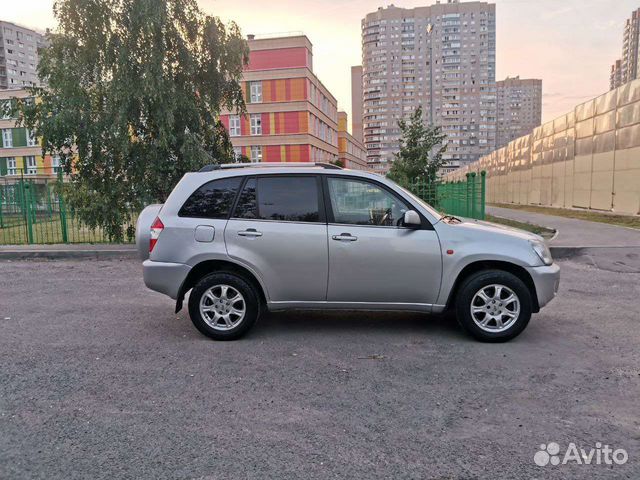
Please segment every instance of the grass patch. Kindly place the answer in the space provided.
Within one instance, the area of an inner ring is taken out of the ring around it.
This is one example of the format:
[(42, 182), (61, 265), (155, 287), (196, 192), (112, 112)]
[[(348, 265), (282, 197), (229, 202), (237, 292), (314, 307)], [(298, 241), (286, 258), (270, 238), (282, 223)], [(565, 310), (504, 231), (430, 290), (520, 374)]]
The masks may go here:
[(534, 233), (548, 239), (552, 238), (555, 233), (555, 230), (549, 229), (538, 225), (527, 223), (517, 221), (500, 217), (496, 217), (491, 215), (486, 215), (486, 221), (507, 226), (510, 227), (519, 229)]
[(562, 208), (546, 207), (527, 205), (503, 204), (490, 204), (497, 207), (526, 211), (530, 212), (576, 219), (603, 223), (631, 228), (640, 229), (640, 216), (630, 216), (599, 212), (589, 210), (567, 209)]
[[(54, 215), (49, 219), (40, 219), (32, 224), (32, 244), (51, 244), (64, 243), (63, 229), (59, 216)], [(66, 243), (111, 243), (106, 234), (100, 229), (93, 230), (72, 217), (67, 217), (66, 228)], [(25, 223), (23, 219), (4, 222), (5, 228), (0, 228), (0, 245), (21, 245), (29, 243), (29, 237), (27, 225)]]

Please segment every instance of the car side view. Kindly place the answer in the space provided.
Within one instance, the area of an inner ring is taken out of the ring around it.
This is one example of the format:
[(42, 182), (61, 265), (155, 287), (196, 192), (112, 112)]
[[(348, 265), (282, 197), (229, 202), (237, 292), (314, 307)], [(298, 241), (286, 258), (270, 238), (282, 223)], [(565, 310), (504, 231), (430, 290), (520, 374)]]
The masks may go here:
[(328, 164), (261, 164), (214, 165), (184, 176), (164, 203), (145, 207), (137, 222), (136, 241), (142, 262), (146, 287), (174, 298), (178, 312), (188, 291), (189, 314), (198, 331), (217, 340), (237, 339), (247, 332), (265, 310), (320, 309), (413, 311), (437, 313), (454, 308), (460, 325), (476, 339), (491, 342), (511, 340), (523, 331), (532, 316), (556, 296), (559, 284), (559, 270), (541, 236), (480, 221), (464, 220), (442, 214), (390, 180), (375, 174), (347, 170)]

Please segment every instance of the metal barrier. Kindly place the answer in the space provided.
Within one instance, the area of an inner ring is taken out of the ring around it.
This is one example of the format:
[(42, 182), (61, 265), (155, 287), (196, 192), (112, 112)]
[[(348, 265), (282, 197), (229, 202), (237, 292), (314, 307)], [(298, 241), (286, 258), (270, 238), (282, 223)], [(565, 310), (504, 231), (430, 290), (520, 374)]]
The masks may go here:
[(478, 176), (474, 171), (466, 175), (466, 181), (446, 182), (439, 182), (432, 184), (425, 182), (416, 182), (406, 186), (410, 191), (435, 208), (451, 215), (483, 220), (485, 219), (486, 174), (483, 170)]
[[(74, 212), (65, 202), (61, 186), (64, 181), (61, 170), (50, 168), (48, 169), (14, 169), (7, 175), (0, 177), (0, 245), (75, 243), (110, 243), (110, 239), (100, 228), (92, 229), (78, 219)], [(127, 225), (136, 225), (133, 215)]]

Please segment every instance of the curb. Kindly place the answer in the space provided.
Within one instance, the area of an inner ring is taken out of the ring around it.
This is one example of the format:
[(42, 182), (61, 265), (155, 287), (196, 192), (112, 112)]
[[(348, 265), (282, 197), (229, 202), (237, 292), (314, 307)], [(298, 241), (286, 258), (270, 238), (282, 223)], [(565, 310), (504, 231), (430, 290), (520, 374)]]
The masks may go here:
[(138, 252), (134, 249), (117, 249), (109, 250), (105, 249), (67, 250), (0, 250), (0, 260), (18, 261), (23, 260), (129, 260), (138, 258)]
[(609, 250), (640, 250), (640, 245), (635, 246), (632, 245), (628, 246), (555, 246), (549, 246), (553, 258), (556, 260), (570, 259), (589, 254)]

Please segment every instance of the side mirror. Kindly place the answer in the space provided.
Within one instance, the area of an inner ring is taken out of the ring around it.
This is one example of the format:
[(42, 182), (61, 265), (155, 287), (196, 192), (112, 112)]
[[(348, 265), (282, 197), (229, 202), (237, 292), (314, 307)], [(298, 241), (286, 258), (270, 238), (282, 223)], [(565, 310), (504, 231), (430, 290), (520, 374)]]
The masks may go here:
[(411, 227), (420, 227), (422, 222), (420, 217), (418, 213), (417, 212), (413, 210), (409, 210), (404, 213), (404, 221), (403, 219), (404, 226)]

